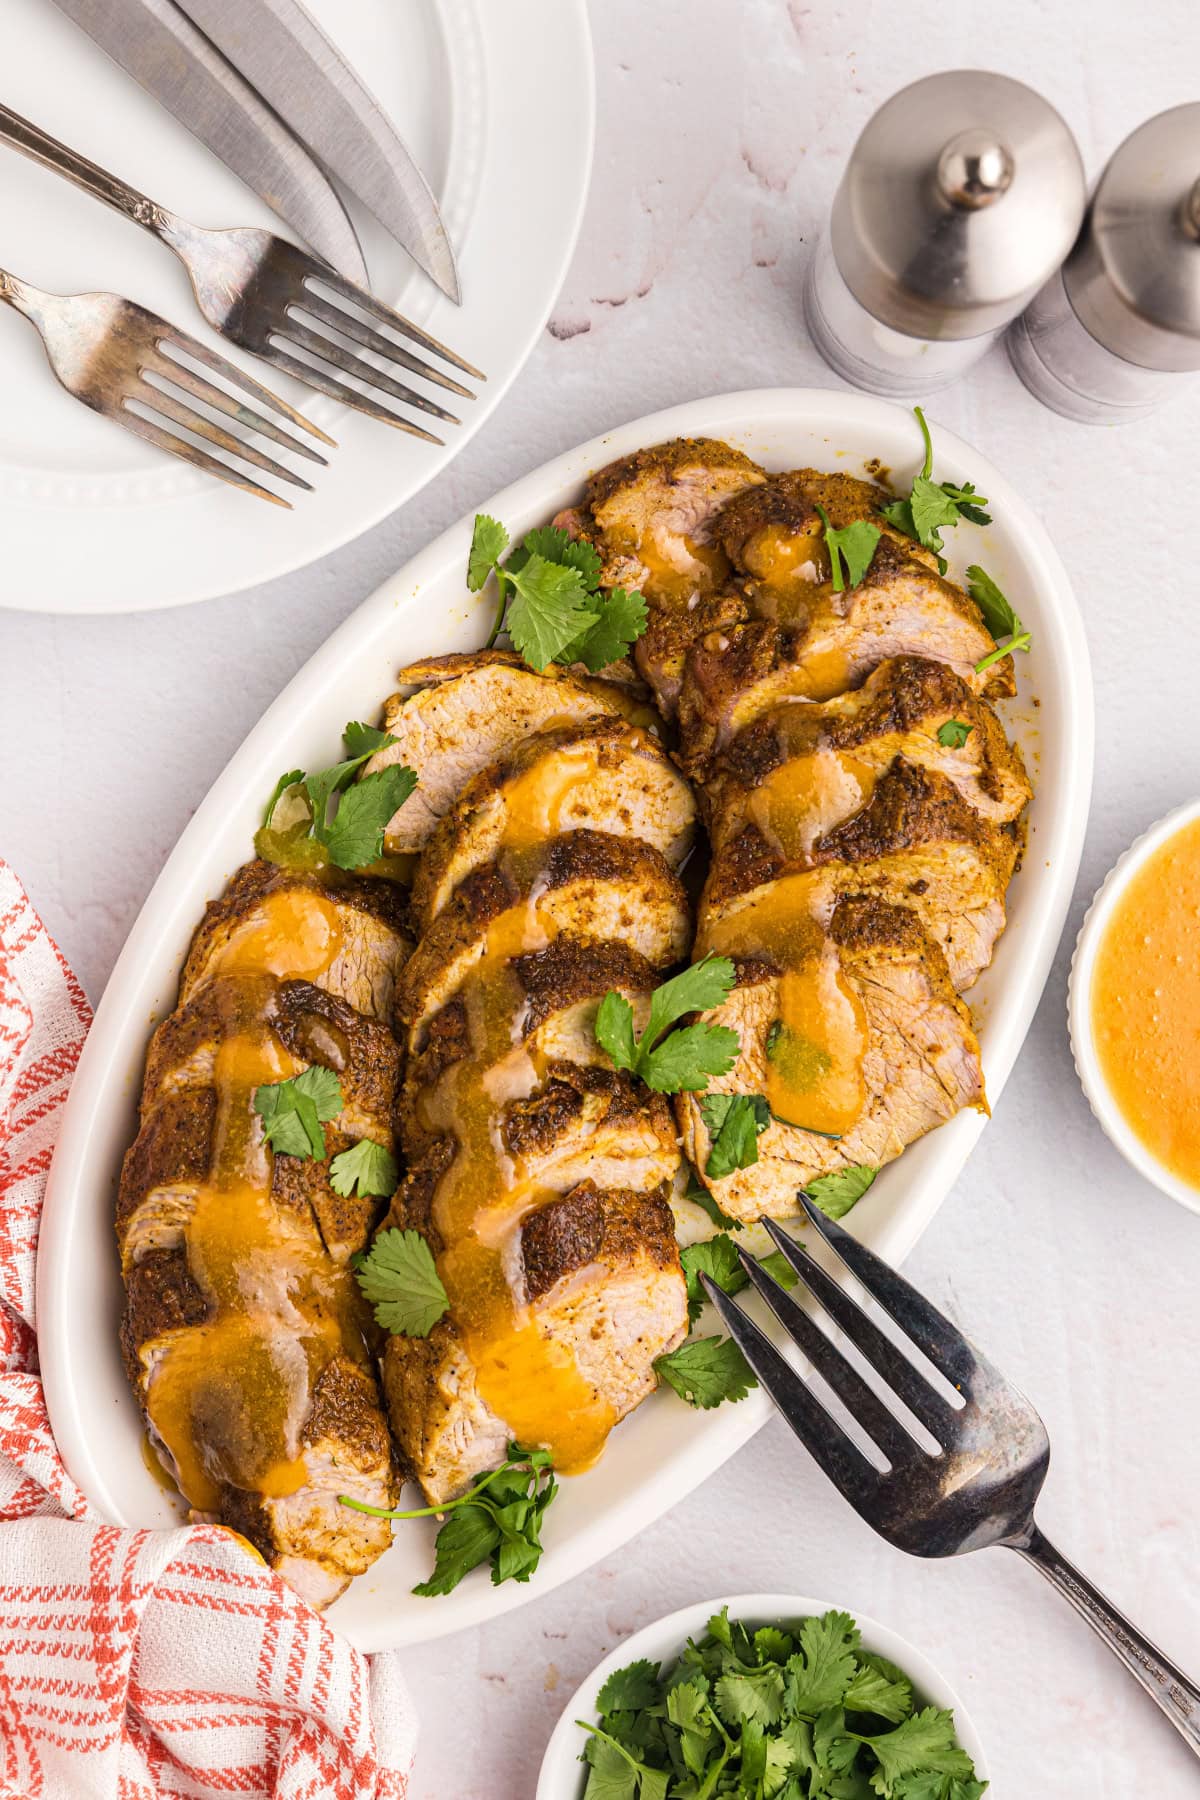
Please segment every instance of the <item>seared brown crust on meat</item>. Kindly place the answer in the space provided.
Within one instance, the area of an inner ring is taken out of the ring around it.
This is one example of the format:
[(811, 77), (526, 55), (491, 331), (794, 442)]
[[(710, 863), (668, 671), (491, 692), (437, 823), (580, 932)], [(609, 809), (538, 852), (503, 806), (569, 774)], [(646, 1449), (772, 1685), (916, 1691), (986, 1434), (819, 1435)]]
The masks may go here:
[[(714, 1182), (703, 1175), (710, 1139), (695, 1095), (679, 1095), (677, 1109), (685, 1151), (725, 1211), (741, 1220), (794, 1215), (798, 1190), (814, 1177), (859, 1164), (877, 1167), (966, 1106), (986, 1108), (978, 1045), (966, 1007), (956, 994), (940, 949), (924, 933), (916, 914), (874, 896), (847, 895), (836, 902), (828, 930), (838, 950), (841, 970), (864, 1006), (869, 1039), (862, 1069), (868, 1098), (856, 1125), (838, 1141), (773, 1120), (759, 1140), (757, 1163)], [(767, 1039), (779, 1011), (779, 973), (767, 958), (736, 960), (737, 983), (724, 1005), (707, 1017), (738, 1030), (741, 1048), (733, 1070), (709, 1083), (713, 1092), (764, 1092), (768, 1078)]]
[(709, 472), (708, 488), (719, 498), (741, 490), (741, 486), (764, 480), (762, 469), (747, 456), (718, 439), (695, 438), (669, 440), (615, 460), (592, 474), (587, 485), (586, 502), (593, 524), (603, 529), (612, 504), (626, 490), (654, 484), (654, 492), (677, 484), (689, 471)]
[(980, 818), (943, 775), (897, 758), (877, 785), (869, 805), (836, 826), (815, 844), (810, 858), (814, 865), (832, 862), (865, 862), (898, 850), (951, 841), (971, 843), (1005, 883), (1011, 875), (1017, 848), (1016, 836), (1010, 827), (994, 828)]
[(651, 610), (646, 630), (634, 648), (639, 664), (645, 671), (664, 713), (672, 717), (678, 705), (688, 655), (696, 641), (709, 634), (725, 632), (749, 618), (749, 608), (741, 592), (731, 586), (698, 597), (694, 604), (685, 609), (664, 606)]
[(500, 947), (509, 953), (523, 941), (532, 947), (558, 933), (580, 942), (622, 941), (640, 953), (656, 968), (665, 968), (683, 958), (691, 938), (691, 913), (682, 887), (657, 851), (635, 839), (626, 840), (582, 829), (551, 840), (520, 857), (486, 865), (469, 875), (427, 931), (406, 968), (397, 1001), (397, 1027), (409, 1043), (424, 1020), (442, 1006), (483, 959), (492, 954), (492, 927), (510, 941)]
[(513, 964), (526, 996), (523, 1021), (526, 1038), (538, 1030), (553, 1014), (584, 999), (601, 998), (610, 988), (626, 996), (652, 992), (659, 977), (645, 959), (622, 943), (588, 944), (561, 937), (544, 950), (515, 958)]
[[(139, 1134), (125, 1157), (115, 1215), (128, 1296), (120, 1339), (126, 1367), (165, 1464), (186, 1442), (212, 1491), (199, 1505), (244, 1535), (316, 1606), (327, 1604), (388, 1545), (386, 1523), (347, 1511), (336, 1498), (342, 1490), (377, 1505), (392, 1505), (396, 1491), (390, 1446), (365, 1342), (369, 1319), (348, 1267), (349, 1256), (364, 1246), (381, 1204), (375, 1197), (336, 1194), (329, 1178), (329, 1160), (364, 1136), (390, 1147), (400, 1053), (385, 1018), (406, 950), (407, 907), (394, 888), (340, 871), (298, 872), (258, 861), (239, 871), (219, 900), (210, 903), (185, 963), (179, 1007), (157, 1029), (149, 1049)], [(263, 1423), (268, 1456), (304, 1456), (305, 1478), (295, 1492), (272, 1495), (224, 1473), (259, 1421), (257, 1388), (239, 1386), (241, 1363), (226, 1364), (224, 1346), (276, 1341), (289, 1377), (288, 1426)], [(344, 1106), (326, 1127), (324, 1160), (270, 1153), (253, 1103), (257, 1083), (310, 1063), (336, 1071)], [(230, 1245), (245, 1246), (247, 1281), (237, 1278), (238, 1299), (211, 1283), (213, 1244), (223, 1229), (227, 1210)], [(175, 1368), (166, 1424), (157, 1399), (159, 1371)], [(204, 1465), (211, 1427), (221, 1445), (220, 1461)]]
[(656, 1132), (671, 1134), (673, 1127), (669, 1105), (663, 1096), (646, 1089), (627, 1073), (603, 1066), (588, 1066), (556, 1061), (549, 1064), (541, 1088), (531, 1097), (513, 1102), (505, 1110), (503, 1130), (505, 1145), (514, 1157), (526, 1159), (549, 1152), (567, 1131), (578, 1127), (588, 1111), (601, 1116), (607, 1128), (618, 1129), (641, 1126), (648, 1119)]
[(522, 1256), (528, 1300), (541, 1300), (562, 1280), (605, 1255), (612, 1261), (631, 1262), (642, 1251), (661, 1269), (679, 1269), (679, 1254), (672, 1211), (663, 1191), (648, 1193), (627, 1189), (601, 1191), (593, 1181), (585, 1181), (563, 1196), (540, 1207), (525, 1220), (522, 1231)]
[[(637, 837), (662, 852), (673, 869), (684, 859), (693, 837), (694, 805), (687, 783), (656, 740), (617, 716), (602, 716), (587, 721), (548, 728), (529, 735), (471, 779), (437, 827), (420, 860), (413, 885), (413, 914), (424, 931), (467, 875), (500, 852), (514, 823), (527, 829), (528, 818), (521, 815), (523, 785), (543, 779), (550, 791), (545, 807), (559, 832), (588, 828), (623, 837)], [(552, 786), (555, 768), (565, 768), (570, 774), (560, 794)]]

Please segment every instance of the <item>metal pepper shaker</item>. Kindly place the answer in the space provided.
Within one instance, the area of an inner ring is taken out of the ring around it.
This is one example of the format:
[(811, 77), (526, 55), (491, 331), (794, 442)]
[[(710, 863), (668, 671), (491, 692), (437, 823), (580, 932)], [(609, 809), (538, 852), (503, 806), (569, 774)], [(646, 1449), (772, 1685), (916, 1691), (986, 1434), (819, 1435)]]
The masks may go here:
[(810, 262), (804, 297), (807, 328), (826, 361), (846, 379), (871, 391), (899, 396), (921, 395), (954, 379), (979, 358), (1061, 263), (1077, 234), (1087, 198), (1083, 166), (1074, 137), (1054, 107), (1023, 83), (991, 72), (966, 70), (931, 75), (899, 91), (874, 115), (858, 139), (835, 198), (829, 225)]
[(1181, 388), (1188, 372), (1200, 371), (1200, 101), (1166, 110), (1137, 128), (1117, 149), (1098, 181), (1080, 236), (1062, 269), (1048, 281), (1010, 331), (1010, 358), (1031, 393), (1058, 412), (1082, 422), (1111, 423), (1143, 417)]

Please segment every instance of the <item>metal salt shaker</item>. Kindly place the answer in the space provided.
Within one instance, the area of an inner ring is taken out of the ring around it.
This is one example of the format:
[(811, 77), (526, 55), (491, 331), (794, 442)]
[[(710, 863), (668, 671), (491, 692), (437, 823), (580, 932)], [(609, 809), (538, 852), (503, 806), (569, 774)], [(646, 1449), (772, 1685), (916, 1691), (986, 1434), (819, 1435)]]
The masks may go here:
[(1200, 102), (1177, 106), (1147, 121), (1122, 142), (1100, 177), (1077, 242), (1061, 271), (1052, 277), (1012, 328), (1008, 342), (1012, 362), (1032, 394), (1068, 418), (1095, 423), (1117, 423), (1144, 416), (1181, 388), (1188, 372), (1200, 370)]
[(807, 328), (826, 361), (847, 380), (877, 393), (916, 397), (952, 381), (980, 357), (1061, 263), (1077, 234), (1087, 198), (1081, 155), (1070, 131), (1056, 110), (1026, 85), (998, 74), (966, 70), (931, 75), (899, 91), (869, 121), (853, 150), (835, 199), (829, 226), (810, 263), (804, 296)]

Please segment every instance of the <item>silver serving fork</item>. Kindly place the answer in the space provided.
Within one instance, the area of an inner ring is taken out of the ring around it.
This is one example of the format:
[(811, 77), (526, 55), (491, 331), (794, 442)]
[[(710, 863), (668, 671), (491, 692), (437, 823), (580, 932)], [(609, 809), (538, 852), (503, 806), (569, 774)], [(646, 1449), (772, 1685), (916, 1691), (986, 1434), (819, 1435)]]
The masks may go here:
[(343, 346), (333, 332), (423, 379), (466, 399), (475, 398), (470, 389), (396, 343), (343, 305), (336, 305), (318, 290), (322, 288), (475, 379), (487, 378), (447, 347), (332, 269), (326, 262), (266, 230), (250, 227), (215, 230), (199, 227), (170, 212), (1, 104), (0, 140), (65, 178), (151, 232), (174, 251), (187, 269), (198, 306), (210, 325), (231, 341), (311, 387), (410, 434), (440, 445), (444, 441), (338, 377), (339, 373), (449, 424), (461, 423), (451, 412)]
[(914, 1287), (800, 1194), (807, 1218), (867, 1292), (962, 1400), (957, 1405), (936, 1388), (848, 1292), (793, 1239), (769, 1220), (765, 1227), (792, 1269), (868, 1365), (937, 1443), (938, 1454), (929, 1453), (808, 1312), (745, 1252), (738, 1250), (746, 1274), (815, 1371), (890, 1466), (883, 1471), (868, 1458), (765, 1333), (705, 1275), (701, 1277), (709, 1298), (763, 1385), (799, 1439), (861, 1517), (888, 1541), (912, 1555), (943, 1558), (996, 1544), (1015, 1550), (1041, 1571), (1087, 1621), (1170, 1720), (1194, 1752), (1200, 1755), (1200, 1690), (1048, 1542), (1035, 1523), (1034, 1508), (1046, 1475), (1051, 1447), (1043, 1424), (1031, 1404)]
[[(247, 402), (246, 395), (331, 447), (334, 441), (268, 388), (167, 321), (135, 303), (109, 292), (62, 296), (43, 291), (0, 268), (0, 299), (27, 317), (40, 333), (52, 370), (63, 387), (86, 405), (142, 438), (230, 484), (282, 507), (291, 504), (226, 461), (177, 434), (180, 428), (281, 481), (311, 492), (309, 482), (190, 403), (196, 400), (243, 429), (324, 466), (326, 458)], [(198, 363), (238, 391), (233, 393), (198, 373), (185, 358)]]

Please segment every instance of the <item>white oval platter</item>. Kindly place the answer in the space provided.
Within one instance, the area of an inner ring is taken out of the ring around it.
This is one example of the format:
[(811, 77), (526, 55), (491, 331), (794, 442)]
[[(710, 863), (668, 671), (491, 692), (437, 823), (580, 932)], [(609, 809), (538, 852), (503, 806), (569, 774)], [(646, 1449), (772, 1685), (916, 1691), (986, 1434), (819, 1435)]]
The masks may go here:
[[(198, 808), (145, 903), (109, 982), (79, 1064), (54, 1161), (42, 1228), (37, 1298), (42, 1365), (54, 1432), (73, 1477), (108, 1520), (143, 1525), (178, 1523), (172, 1504), (142, 1464), (140, 1419), (126, 1386), (116, 1342), (121, 1299), (112, 1228), (114, 1192), (122, 1154), (133, 1136), (148, 1031), (174, 1004), (178, 971), (203, 907), (248, 856), (265, 797), (283, 768), (322, 766), (336, 752), (345, 720), (373, 716), (401, 665), (415, 656), (477, 648), (490, 626), (491, 602), (467, 594), (464, 579), (472, 520), (460, 521), (382, 586), (330, 639), (267, 711)], [(950, 533), (954, 571), (982, 559), (1033, 634), (1034, 653), (1020, 659), (1020, 698), (1005, 709), (1036, 783), (1027, 853), (1009, 896), (1009, 927), (974, 995), (990, 1097), (999, 1096), (1034, 1014), (1065, 919), (1081, 851), (1091, 785), (1093, 708), (1086, 639), (1069, 581), (1043, 527), (1003, 476), (965, 443), (935, 425), (936, 473), (973, 482), (989, 498), (995, 523)], [(401, 1526), (389, 1553), (338, 1602), (330, 1616), (355, 1643), (368, 1650), (411, 1644), (477, 1623), (552, 1588), (611, 1551), (695, 1487), (759, 1428), (770, 1409), (761, 1392), (706, 1414), (693, 1411), (670, 1393), (658, 1393), (619, 1427), (598, 1467), (566, 1484), (547, 1521), (545, 1557), (529, 1584), (493, 1587), (479, 1570), (448, 1597), (418, 1600), (408, 1591), (430, 1568), (433, 1528), (426, 1522)], [(904, 483), (920, 464), (919, 439), (913, 415), (889, 402), (840, 392), (778, 389), (730, 394), (687, 404), (635, 421), (551, 461), (490, 500), (485, 508), (518, 535), (578, 497), (588, 473), (611, 458), (676, 435), (713, 435), (735, 443), (770, 468), (818, 466), (855, 472), (876, 457)], [(925, 1139), (886, 1170), (851, 1216), (855, 1232), (893, 1262), (903, 1259), (946, 1197), (986, 1121), (971, 1111)], [(797, 1454), (797, 1479), (819, 1479)]]
[[(0, 606), (64, 613), (106, 613), (165, 607), (237, 592), (302, 568), (375, 525), (438, 474), (493, 412), (536, 344), (563, 281), (579, 232), (591, 168), (594, 119), (593, 57), (584, 0), (411, 0), (401, 7), (376, 0), (308, 0), (313, 12), (395, 121), (437, 194), (458, 259), (464, 305), (447, 299), (357, 202), (345, 197), (363, 246), (374, 292), (488, 374), (476, 401), (450, 404), (463, 423), (440, 431), (441, 449), (351, 411), (233, 348), (227, 353), (312, 416), (339, 444), (290, 512), (265, 505), (152, 448), (76, 403), (56, 384), (32, 326), (0, 306), (0, 539), (5, 549)], [(5, 0), (0, 9), (0, 57), (6, 103), (161, 202), (203, 226), (258, 225), (289, 233), (260, 199), (48, 0)], [(186, 273), (166, 248), (54, 174), (0, 147), (5, 267), (54, 292), (112, 290), (138, 300), (212, 346), (224, 348), (194, 307)], [(537, 70), (538, 105), (513, 103)]]

